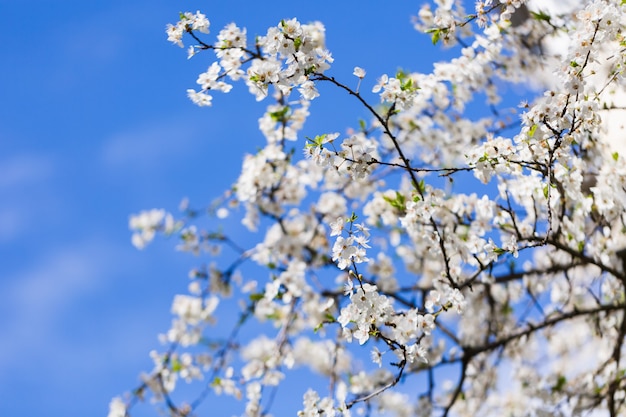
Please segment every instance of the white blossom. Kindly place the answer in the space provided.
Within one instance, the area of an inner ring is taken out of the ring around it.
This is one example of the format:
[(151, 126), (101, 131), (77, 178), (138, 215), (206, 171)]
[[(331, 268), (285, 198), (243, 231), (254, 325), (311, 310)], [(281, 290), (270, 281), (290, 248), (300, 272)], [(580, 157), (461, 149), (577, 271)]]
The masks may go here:
[[(206, 396), (226, 394), (247, 400), (241, 410), (250, 417), (272, 412), (270, 393), (295, 379), (306, 385), (296, 397), (299, 416), (393, 415), (397, 416), (602, 415), (624, 415), (623, 350), (626, 267), (626, 147), (624, 138), (626, 9), (619, 0), (570, 1), (479, 0), (473, 4), (451, 0), (434, 0), (417, 11), (413, 26), (449, 50), (424, 73), (402, 69), (393, 74), (378, 74), (370, 95), (358, 91), (367, 73), (360, 67), (352, 67), (358, 84), (330, 71), (334, 58), (326, 46), (325, 26), (287, 17), (249, 41), (246, 30), (232, 23), (225, 26), (214, 41), (189, 46), (188, 56), (214, 52), (196, 80), (200, 90), (188, 90), (189, 99), (200, 106), (211, 106), (213, 90), (228, 93), (242, 83), (256, 100), (269, 102), (257, 118), (262, 143), (244, 151), (239, 178), (206, 212), (217, 215), (203, 219), (185, 203), (181, 222), (162, 210), (145, 211), (129, 218), (133, 244), (141, 249), (160, 232), (180, 238), (176, 248), (214, 258), (192, 270), (188, 293), (174, 296), (172, 326), (160, 338), (172, 351), (152, 354), (154, 366), (134, 395), (165, 403), (173, 414), (188, 415), (184, 405), (175, 411), (167, 400), (179, 381), (193, 382), (212, 374)], [(347, 95), (366, 116), (344, 134), (318, 132), (307, 123), (312, 100), (327, 93), (323, 85)], [(210, 31), (205, 14), (186, 12), (165, 28), (169, 41), (179, 46)], [(109, 417), (124, 415), (133, 401), (112, 400)], [(250, 234), (225, 229), (237, 215)], [(209, 330), (224, 302), (224, 320)]]

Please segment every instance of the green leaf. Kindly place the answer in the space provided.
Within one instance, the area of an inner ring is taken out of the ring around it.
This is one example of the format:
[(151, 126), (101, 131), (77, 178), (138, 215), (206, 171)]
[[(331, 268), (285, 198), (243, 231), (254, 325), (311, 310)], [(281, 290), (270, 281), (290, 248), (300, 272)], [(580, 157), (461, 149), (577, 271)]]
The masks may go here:
[(546, 186), (544, 186), (543, 190), (543, 194), (546, 199), (548, 198), (549, 194), (549, 189), (547, 184)]
[(567, 380), (565, 376), (561, 375), (559, 375), (555, 384), (552, 388), (552, 390), (557, 392), (562, 391), (565, 386), (567, 382)]
[(580, 65), (575, 61), (570, 61), (570, 66), (574, 68), (578, 67)]
[(441, 37), (441, 34), (442, 30), (440, 29), (431, 29), (426, 32), (428, 33), (432, 33), (432, 37), (431, 38), (433, 45), (436, 45), (439, 41)]
[(396, 72), (396, 74), (395, 78), (396, 78), (399, 80), (404, 80), (407, 78), (407, 74), (404, 70), (400, 69), (399, 68)]
[[(619, 155), (618, 152), (614, 152), (613, 154), (612, 152), (612, 157), (614, 161), (617, 161), (619, 159)], [(622, 0), (625, 1), (626, 1), (626, 0)]]
[(264, 296), (264, 294), (262, 293), (253, 293), (249, 295), (250, 302), (251, 301), (255, 302), (261, 300)]
[(400, 192), (396, 191), (396, 194), (395, 199), (385, 196), (383, 196), (383, 199), (388, 202), (391, 206), (399, 210), (404, 211), (406, 199), (405, 198)]
[(306, 139), (309, 141), (305, 146), (308, 147), (316, 147), (323, 148), (323, 144), (327, 136), (327, 134), (323, 134), (321, 135), (317, 135), (312, 139), (307, 137)]
[(294, 41), (294, 46), (296, 51), (298, 51), (303, 42), (301, 37), (297, 37)]
[(511, 314), (513, 311), (513, 309), (507, 301), (501, 308), (501, 313), (506, 316)]
[(531, 11), (531, 13), (532, 17), (536, 20), (550, 22), (551, 20), (551, 16), (542, 11), (536, 12)]
[(182, 364), (179, 360), (175, 359), (174, 359), (171, 364), (171, 368), (173, 372), (179, 372), (183, 367), (182, 368)]
[(530, 127), (528, 134), (529, 137), (533, 137), (539, 125), (535, 124)]
[(425, 185), (425, 181), (423, 178), (422, 181), (421, 179), (417, 185), (417, 189), (421, 195), (422, 194), (425, 193), (426, 189)]
[(432, 35), (432, 41), (433, 45), (436, 45), (440, 39), (440, 31), (438, 31)]
[(284, 106), (281, 110), (274, 112), (270, 112), (269, 114), (272, 119), (276, 122), (283, 122), (287, 120), (287, 115), (290, 109), (289, 106)]
[(432, 35), (432, 41), (433, 45), (435, 45), (441, 40), (442, 34), (444, 35), (448, 32), (448, 28), (433, 28), (428, 30), (427, 29), (426, 33), (431, 33)]

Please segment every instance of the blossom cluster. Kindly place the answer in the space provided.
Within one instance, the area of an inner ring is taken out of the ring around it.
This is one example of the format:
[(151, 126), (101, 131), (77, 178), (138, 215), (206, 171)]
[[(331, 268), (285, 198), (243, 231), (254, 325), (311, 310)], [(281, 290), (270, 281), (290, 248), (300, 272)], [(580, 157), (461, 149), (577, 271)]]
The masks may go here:
[[(212, 100), (211, 91), (229, 92), (233, 85), (223, 81), (227, 78), (237, 81), (243, 78), (251, 93), (260, 101), (269, 95), (271, 86), (285, 97), (290, 95), (293, 89), (297, 89), (303, 99), (312, 100), (319, 95), (312, 79), (314, 75), (321, 74), (328, 69), (333, 61), (331, 54), (325, 48), (325, 30), (321, 23), (302, 24), (295, 19), (283, 20), (275, 27), (270, 28), (265, 35), (256, 38), (254, 49), (249, 49), (247, 42), (247, 31), (231, 23), (220, 31), (217, 42), (212, 45), (202, 42), (194, 32), (208, 33), (210, 22), (199, 12), (194, 15), (190, 13), (181, 14), (181, 20), (175, 25), (169, 24), (166, 29), (169, 40), (183, 47), (182, 37), (185, 32), (191, 33), (199, 43), (190, 47), (188, 53), (189, 59), (203, 49), (213, 49), (218, 61), (211, 64), (206, 72), (198, 76), (197, 83), (201, 87), (199, 91), (191, 89), (187, 90), (189, 98), (198, 106), (211, 106)], [(246, 69), (243, 64), (249, 64)]]
[[(621, 113), (626, 106), (624, 37), (626, 6), (618, 0), (573, 1), (568, 7), (521, 0), (479, 0), (469, 12), (460, 1), (436, 0), (422, 7), (413, 25), (449, 50), (447, 59), (434, 64), (432, 73), (401, 71), (371, 81), (363, 68), (355, 66), (356, 88), (328, 73), (333, 57), (325, 48), (325, 29), (321, 23), (302, 24), (297, 19), (284, 19), (250, 44), (245, 29), (229, 23), (212, 44), (202, 41), (210, 23), (202, 13), (183, 13), (179, 22), (167, 27), (168, 40), (182, 47), (184, 35), (194, 40), (189, 57), (211, 49), (217, 58), (197, 79), (200, 89), (187, 92), (196, 105), (211, 105), (213, 91), (229, 92), (241, 79), (257, 101), (273, 97), (258, 121), (264, 144), (244, 155), (240, 174), (229, 191), (206, 212), (241, 214), (241, 224), (259, 239), (242, 245), (240, 233), (225, 234), (220, 225), (223, 215), (199, 221), (196, 210), (178, 220), (163, 210), (144, 211), (130, 220), (133, 244), (141, 249), (159, 233), (180, 237), (178, 248), (211, 260), (191, 272), (190, 295), (177, 294), (172, 305), (173, 325), (160, 339), (168, 348), (152, 354), (155, 369), (144, 375), (133, 399), (114, 398), (109, 417), (130, 416), (131, 405), (147, 393), (172, 416), (190, 415), (208, 395), (226, 395), (242, 401), (243, 416), (256, 417), (270, 414), (275, 390), (304, 374), (313, 376), (294, 407), (299, 416), (406, 415), (618, 415), (626, 413), (624, 363), (626, 256), (626, 170)], [(323, 82), (351, 97), (370, 117), (345, 133), (310, 133), (305, 123)], [(178, 404), (173, 393), (179, 381), (201, 386), (197, 400)], [(222, 339), (214, 337), (223, 327), (206, 329), (219, 318), (217, 304), (232, 307), (226, 315), (233, 327)], [(511, 95), (523, 88), (519, 105)]]
[(173, 216), (162, 209), (153, 209), (148, 211), (143, 211), (136, 215), (131, 216), (129, 222), (129, 228), (134, 231), (132, 238), (133, 245), (139, 249), (143, 248), (154, 238), (157, 231), (160, 231), (168, 234), (173, 232), (176, 228)]

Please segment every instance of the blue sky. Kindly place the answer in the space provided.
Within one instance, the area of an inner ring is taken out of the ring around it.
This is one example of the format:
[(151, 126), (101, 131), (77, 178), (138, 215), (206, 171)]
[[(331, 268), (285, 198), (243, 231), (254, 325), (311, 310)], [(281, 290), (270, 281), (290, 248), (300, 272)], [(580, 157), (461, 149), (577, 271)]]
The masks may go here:
[[(430, 70), (434, 49), (428, 37), (414, 32), (409, 18), (418, 11), (419, 3), (404, 1), (329, 1), (281, 3), (185, 1), (107, 1), (81, 2), (42, 0), (0, 1), (4, 27), (0, 35), (3, 64), (0, 69), (0, 331), (0, 415), (92, 416), (106, 415), (110, 398), (136, 386), (139, 373), (152, 367), (147, 352), (159, 346), (156, 336), (170, 324), (169, 308), (174, 294), (186, 291), (188, 270), (199, 261), (173, 250), (174, 242), (162, 238), (142, 252), (131, 247), (128, 215), (154, 207), (174, 211), (184, 196), (197, 206), (207, 204), (237, 179), (244, 150), (252, 152), (264, 142), (256, 123), (267, 103), (257, 103), (241, 84), (229, 95), (216, 95), (213, 108), (197, 108), (186, 98), (185, 89), (194, 88), (197, 74), (207, 68), (211, 57), (200, 54), (188, 62), (185, 51), (166, 42), (165, 24), (176, 20), (179, 11), (201, 9), (211, 20), (212, 32), (207, 38), (211, 43), (221, 27), (232, 21), (248, 28), (249, 35), (260, 34), (283, 18), (297, 17), (304, 22), (320, 20), (326, 24), (328, 46), (336, 60), (330, 72), (342, 80), (357, 81), (351, 74), (356, 64), (369, 72), (362, 89), (369, 89), (381, 73), (393, 73), (400, 67), (422, 71)], [(310, 136), (329, 131), (342, 131), (365, 115), (352, 101), (324, 86), (321, 97), (315, 101), (304, 133)], [(157, 415), (148, 406), (136, 415)]]

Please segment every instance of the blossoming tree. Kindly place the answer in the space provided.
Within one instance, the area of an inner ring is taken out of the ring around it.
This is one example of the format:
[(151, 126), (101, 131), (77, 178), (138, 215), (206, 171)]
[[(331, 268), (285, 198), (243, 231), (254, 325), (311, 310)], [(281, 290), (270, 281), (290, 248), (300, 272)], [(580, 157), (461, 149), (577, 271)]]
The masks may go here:
[[(158, 233), (179, 236), (181, 249), (201, 255), (209, 265), (192, 270), (188, 294), (174, 296), (172, 327), (162, 336), (163, 348), (152, 353), (154, 367), (133, 392), (112, 400), (109, 417), (132, 415), (139, 400), (150, 399), (170, 416), (210, 415), (200, 411), (203, 403), (233, 404), (229, 415), (262, 416), (274, 414), (281, 387), (306, 384), (295, 400), (284, 399), (299, 416), (345, 415), (432, 416), (622, 415), (626, 412), (625, 307), (625, 250), (626, 161), (614, 144), (621, 139), (603, 121), (622, 109), (619, 99), (625, 84), (624, 0), (594, 0), (562, 13), (551, 13), (521, 0), (477, 1), (473, 10), (465, 11), (461, 1), (438, 0), (421, 8), (414, 26), (459, 55), (448, 62), (437, 62), (431, 74), (402, 71), (392, 75), (377, 74), (375, 84), (363, 68), (355, 67), (353, 80), (334, 78), (323, 25), (284, 19), (255, 39), (233, 23), (218, 32), (217, 41), (208, 40), (209, 21), (203, 13), (185, 13), (167, 29), (168, 39), (210, 65), (198, 78), (199, 89), (187, 91), (196, 105), (211, 106), (213, 94), (244, 84), (258, 101), (269, 103), (258, 124), (267, 144), (245, 157), (239, 178), (208, 211), (184, 207), (180, 219), (160, 209), (131, 216), (132, 242), (141, 249)], [(327, 84), (347, 95), (371, 117), (346, 133), (302, 131), (320, 84)], [(259, 239), (247, 247), (215, 225), (228, 214), (241, 215), (243, 225)], [(532, 83), (527, 100), (511, 111), (500, 87), (512, 83)], [(471, 100), (487, 100), (484, 115), (472, 108)], [(201, 211), (219, 219), (202, 227)]]

